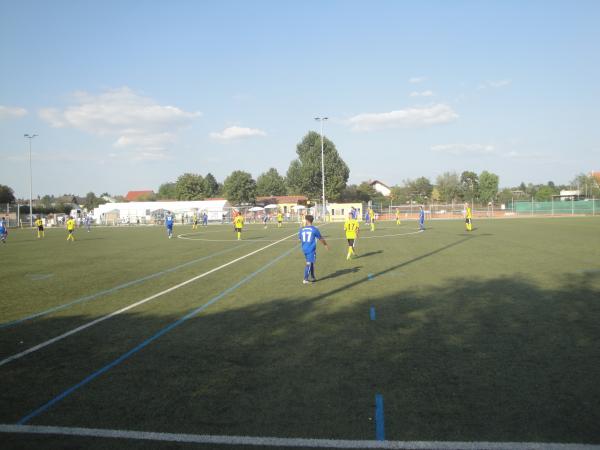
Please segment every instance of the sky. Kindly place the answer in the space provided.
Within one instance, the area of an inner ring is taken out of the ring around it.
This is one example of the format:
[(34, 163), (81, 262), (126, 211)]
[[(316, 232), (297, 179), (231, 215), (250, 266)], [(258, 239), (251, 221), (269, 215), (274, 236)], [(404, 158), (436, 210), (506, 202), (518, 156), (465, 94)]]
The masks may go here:
[[(486, 170), (499, 174), (501, 187), (518, 185), (521, 181), (567, 183), (578, 174), (600, 169), (600, 2), (596, 1), (233, 1), (17, 1), (0, 0), (0, 183), (10, 186), (18, 197), (29, 198), (29, 146), (30, 142), (33, 195), (107, 193), (122, 195), (131, 190), (154, 189), (186, 172), (215, 175), (220, 182), (234, 170), (246, 170), (256, 177), (273, 166), (284, 175), (302, 138), (310, 130), (321, 131), (314, 117), (327, 116), (323, 129), (349, 167), (351, 184), (375, 178), (393, 186), (424, 175), (434, 181), (441, 173)], [(23, 134), (39, 135), (30, 141)]]

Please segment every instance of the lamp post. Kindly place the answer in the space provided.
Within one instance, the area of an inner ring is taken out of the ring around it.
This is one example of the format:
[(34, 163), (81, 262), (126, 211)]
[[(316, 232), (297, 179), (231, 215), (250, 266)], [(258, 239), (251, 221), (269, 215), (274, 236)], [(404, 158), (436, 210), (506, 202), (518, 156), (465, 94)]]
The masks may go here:
[(326, 214), (325, 191), (325, 185), (324, 162), (324, 149), (323, 126), (323, 122), (329, 119), (326, 117), (315, 117), (315, 120), (320, 122), (321, 128), (321, 159), (322, 181), (322, 204), (323, 210), (322, 212), (323, 216), (323, 220), (325, 220)]
[(31, 142), (33, 138), (37, 137), (39, 135), (35, 134), (30, 135), (28, 134), (24, 134), (24, 137), (28, 139), (29, 141), (29, 166), (30, 190), (29, 208), (30, 216), (30, 227), (33, 227), (32, 202), (32, 152), (31, 148), (32, 146)]

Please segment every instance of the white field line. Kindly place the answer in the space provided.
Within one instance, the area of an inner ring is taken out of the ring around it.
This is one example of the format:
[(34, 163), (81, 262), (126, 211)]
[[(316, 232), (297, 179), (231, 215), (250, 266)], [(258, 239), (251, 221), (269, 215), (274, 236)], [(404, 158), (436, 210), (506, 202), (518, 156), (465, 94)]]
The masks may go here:
[(516, 442), (461, 442), (439, 441), (391, 441), (320, 439), (238, 436), (183, 434), (88, 428), (26, 425), (0, 424), (0, 432), (5, 433), (37, 434), (128, 439), (154, 441), (210, 444), (287, 447), (333, 448), (348, 449), (407, 449), (450, 450), (594, 450), (600, 449), (600, 445), (586, 444), (556, 443)]
[(59, 341), (88, 328), (122, 313), (148, 302), (178, 289), (200, 279), (231, 265), (288, 239), (298, 234), (294, 233), (277, 241), (260, 248), (201, 274), (191, 278), (185, 281), (125, 307), (82, 325), (60, 335), (4, 359), (0, 361), (0, 366), (4, 365)]

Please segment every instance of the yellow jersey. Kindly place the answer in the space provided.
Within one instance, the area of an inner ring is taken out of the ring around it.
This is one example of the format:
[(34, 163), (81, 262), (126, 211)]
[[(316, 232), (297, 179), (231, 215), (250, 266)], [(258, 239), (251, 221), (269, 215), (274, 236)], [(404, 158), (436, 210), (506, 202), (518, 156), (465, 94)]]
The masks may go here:
[(279, 213), (277, 215), (277, 220), (278, 222), (282, 222), (283, 220), (283, 214)]
[(243, 216), (241, 215), (239, 215), (234, 218), (234, 227), (239, 229), (243, 228), (244, 220)]
[(371, 222), (374, 222), (375, 220), (375, 214), (374, 210), (370, 209), (369, 211), (369, 215)]
[(43, 222), (42, 219), (36, 219), (35, 224), (37, 227), (41, 227), (43, 226)]
[(357, 220), (355, 219), (346, 219), (345, 223), (344, 224), (344, 229), (346, 233), (346, 238), (349, 239), (356, 239), (359, 228), (359, 224)]
[(467, 207), (466, 210), (466, 216), (464, 216), (468, 219), (471, 219), (472, 217), (472, 212), (471, 207)]
[(67, 230), (72, 231), (74, 230), (75, 226), (75, 221), (72, 219), (70, 219), (66, 221)]

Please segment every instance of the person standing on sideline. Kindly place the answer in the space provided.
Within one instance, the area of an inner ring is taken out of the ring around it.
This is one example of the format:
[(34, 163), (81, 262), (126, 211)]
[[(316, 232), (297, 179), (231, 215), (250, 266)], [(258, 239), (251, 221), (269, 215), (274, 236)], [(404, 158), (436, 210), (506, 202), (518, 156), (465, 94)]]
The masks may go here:
[(75, 221), (70, 215), (66, 222), (66, 226), (68, 234), (67, 239), (67, 241), (72, 240), (70, 241), (75, 241), (74, 233), (75, 225)]
[(396, 225), (401, 225), (401, 214), (399, 209), (397, 209), (396, 212)]
[(282, 226), (283, 219), (283, 215), (280, 210), (277, 214), (277, 224), (278, 228), (281, 228)]
[(354, 218), (354, 214), (350, 211), (344, 225), (344, 229), (346, 237), (348, 244), (347, 260), (351, 259), (352, 255), (355, 255), (354, 245), (359, 233), (359, 225), (358, 221)]
[(472, 210), (468, 203), (466, 201), (464, 205), (465, 207), (465, 221), (466, 231), (472, 231)]
[(422, 206), (419, 206), (419, 230), (424, 231), (425, 229), (424, 224), (425, 218), (425, 214), (424, 210)]
[(37, 227), (38, 228), (37, 233), (37, 237), (38, 239), (43, 238), (45, 237), (44, 226), (44, 224), (42, 219), (39, 215), (35, 221), (35, 224)]
[[(301, 248), (304, 254), (306, 263), (305, 265), (304, 272), (303, 284), (316, 281), (314, 265), (316, 260), (316, 252), (317, 240), (320, 240), (325, 247), (329, 250), (329, 246), (321, 234), (318, 228), (312, 225), (314, 219), (312, 215), (306, 215), (304, 219), (306, 224), (299, 231), (298, 235), (300, 242)], [(311, 279), (309, 280), (309, 274)]]
[(208, 226), (208, 216), (205, 210), (203, 213), (202, 220), (203, 218), (203, 226)]
[(169, 212), (167, 212), (167, 215), (165, 219), (165, 223), (168, 235), (168, 238), (171, 239), (173, 235), (173, 231), (174, 219), (173, 215)]
[(91, 230), (91, 228), (92, 218), (90, 214), (88, 214), (85, 219), (85, 223), (87, 231), (88, 232), (92, 231)]

